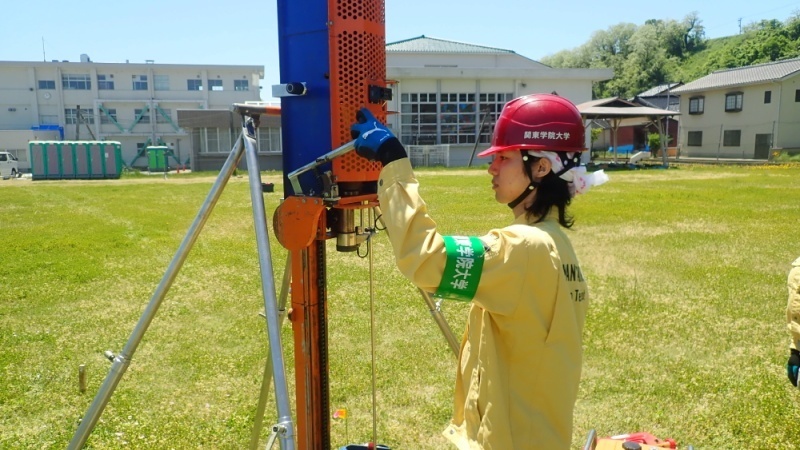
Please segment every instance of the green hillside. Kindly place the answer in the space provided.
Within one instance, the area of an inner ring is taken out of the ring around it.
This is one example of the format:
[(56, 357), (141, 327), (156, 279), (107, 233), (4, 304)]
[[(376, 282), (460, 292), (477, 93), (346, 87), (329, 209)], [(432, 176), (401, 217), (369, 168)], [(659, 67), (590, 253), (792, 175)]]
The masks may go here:
[(773, 19), (752, 23), (744, 27), (741, 34), (722, 38), (706, 39), (702, 21), (696, 13), (690, 13), (682, 21), (651, 19), (640, 25), (621, 23), (594, 33), (588, 42), (575, 49), (562, 51), (544, 58), (542, 62), (553, 67), (576, 68), (614, 68), (614, 79), (598, 83), (593, 90), (596, 98), (613, 96), (631, 97), (654, 86), (670, 82), (689, 82), (721, 69), (739, 67), (796, 57), (800, 56), (800, 15), (796, 14), (784, 21)]

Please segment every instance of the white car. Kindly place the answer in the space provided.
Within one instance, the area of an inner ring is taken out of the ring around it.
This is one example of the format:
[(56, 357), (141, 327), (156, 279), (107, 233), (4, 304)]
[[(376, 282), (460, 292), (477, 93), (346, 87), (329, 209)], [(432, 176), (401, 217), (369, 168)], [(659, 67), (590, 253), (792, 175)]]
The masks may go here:
[(19, 163), (16, 157), (12, 153), (0, 151), (0, 178), (6, 179), (10, 177), (15, 178), (20, 176), (19, 167)]

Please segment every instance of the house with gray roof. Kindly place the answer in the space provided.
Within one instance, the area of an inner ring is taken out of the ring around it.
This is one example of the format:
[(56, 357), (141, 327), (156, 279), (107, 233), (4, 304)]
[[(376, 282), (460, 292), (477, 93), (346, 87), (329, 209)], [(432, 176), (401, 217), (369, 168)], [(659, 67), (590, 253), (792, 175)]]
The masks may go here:
[(410, 148), (412, 163), (427, 163), (424, 158), (414, 158), (417, 147), (446, 147), (447, 158), (438, 162), (453, 166), (467, 165), (474, 151), (479, 151), (489, 146), (495, 121), (506, 102), (518, 96), (534, 93), (557, 93), (577, 104), (592, 100), (592, 86), (594, 82), (607, 80), (613, 77), (612, 69), (571, 69), (553, 68), (509, 50), (422, 36), (386, 44), (387, 78), (392, 81), (393, 98), (389, 102), (387, 110), (398, 112), (388, 116), (388, 124), (404, 144)]
[(800, 89), (800, 58), (786, 60), (718, 71), (674, 89), (672, 93), (680, 95), (681, 122), (680, 127), (681, 156), (756, 159), (768, 159), (772, 150), (800, 151)]
[(674, 111), (679, 111), (679, 95), (674, 93), (674, 90), (683, 84), (680, 82), (672, 82), (659, 85), (651, 88), (636, 95), (631, 101), (645, 106)]

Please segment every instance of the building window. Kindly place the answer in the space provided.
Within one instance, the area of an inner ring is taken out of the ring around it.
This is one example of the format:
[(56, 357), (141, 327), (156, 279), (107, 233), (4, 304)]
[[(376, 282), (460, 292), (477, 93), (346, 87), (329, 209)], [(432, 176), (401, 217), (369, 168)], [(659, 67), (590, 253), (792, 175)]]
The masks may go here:
[(170, 109), (166, 109), (162, 108), (161, 109), (156, 115), (156, 119), (157, 117), (156, 123), (170, 123), (170, 120), (167, 119), (167, 117), (172, 118)]
[(767, 104), (771, 103), (771, 90), (770, 92), (769, 90), (764, 92), (764, 103)]
[[(477, 109), (476, 99), (474, 93), (444, 93), (441, 97), (442, 102), (440, 107), (441, 117), (441, 144), (475, 143), (476, 125), (480, 119), (476, 116)], [(423, 110), (424, 104), (419, 108)]]
[(249, 84), (248, 80), (234, 80), (234, 90), (237, 91), (249, 91)]
[(214, 91), (223, 91), (223, 84), (222, 80), (218, 79), (212, 79), (208, 81), (209, 89), (209, 90)]
[(190, 79), (188, 80), (187, 81), (187, 89), (190, 91), (202, 91), (202, 80)]
[[(117, 110), (114, 108), (105, 108), (106, 113), (101, 112), (100, 117), (100, 124), (111, 124), (117, 121)], [(111, 120), (113, 117), (113, 121)]]
[(63, 74), (62, 77), (62, 88), (70, 90), (91, 90), (91, 81), (89, 75), (69, 74)]
[(704, 110), (704, 97), (693, 97), (689, 99), (689, 114), (703, 114)]
[(800, 89), (797, 89), (795, 93), (795, 102), (800, 102)]
[(147, 75), (132, 75), (132, 89), (135, 91), (140, 91), (144, 90), (144, 91), (148, 90), (148, 80)]
[(513, 93), (487, 93), (479, 95), (479, 107), (478, 126), (482, 128), (479, 143), (490, 143), (494, 126), (505, 104), (513, 98)]
[(281, 132), (280, 128), (260, 127), (258, 130), (258, 134), (257, 138), (260, 152), (271, 152), (278, 153), (282, 152)]
[(170, 90), (169, 75), (154, 75), (154, 90), (159, 91), (166, 91)]
[(739, 147), (741, 138), (741, 130), (725, 130), (723, 134), (723, 146), (730, 147)]
[[(514, 95), (510, 93), (485, 93), (477, 95), (473, 93), (443, 93), (439, 95), (432, 93), (410, 93), (401, 95), (400, 132), (401, 143), (416, 145), (445, 144), (474, 144), (482, 120), (484, 125), (478, 142), (488, 143), (491, 138), (493, 124), (506, 102)], [(437, 133), (442, 137), (437, 139)]]
[(739, 92), (734, 93), (726, 94), (725, 101), (725, 112), (734, 112), (742, 110), (743, 98), (743, 93)]
[(39, 80), (38, 83), (38, 88), (41, 89), (48, 89), (53, 90), (56, 88), (54, 80)]
[(402, 143), (407, 144), (421, 145), (428, 144), (437, 144), (437, 94), (433, 93), (410, 93), (401, 95), (400, 129), (400, 139)]
[(702, 139), (703, 131), (689, 131), (687, 138), (687, 146), (702, 146)]
[(98, 90), (114, 90), (114, 86), (113, 75), (102, 75), (98, 74), (97, 76)]
[(40, 115), (39, 118), (39, 124), (42, 125), (58, 125), (58, 115)]
[(233, 140), (232, 141), (231, 130), (228, 128), (201, 128), (198, 133), (200, 138), (200, 153), (226, 153), (231, 151)]
[[(148, 112), (143, 114), (137, 123), (146, 123), (144, 124), (150, 123), (150, 120), (149, 109)], [(144, 109), (134, 109), (134, 115), (135, 117), (139, 117), (139, 115), (143, 113)]]
[[(78, 110), (74, 108), (65, 109), (65, 124), (78, 124)], [(91, 110), (82, 108), (80, 110), (81, 120), (81, 124), (85, 123), (94, 124), (94, 117)]]

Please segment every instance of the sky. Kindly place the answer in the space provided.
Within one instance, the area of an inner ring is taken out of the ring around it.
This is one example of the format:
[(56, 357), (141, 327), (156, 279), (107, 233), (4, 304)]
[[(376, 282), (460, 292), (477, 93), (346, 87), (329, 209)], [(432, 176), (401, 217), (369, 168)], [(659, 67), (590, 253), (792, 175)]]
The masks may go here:
[[(80, 54), (87, 54), (93, 62), (118, 63), (143, 63), (148, 60), (164, 64), (255, 65), (265, 67), (265, 77), (262, 81), (262, 100), (271, 101), (271, 85), (279, 83), (277, 0), (206, 2), (183, 0), (139, 0), (135, 2), (84, 0), (76, 3), (51, 0), (32, 6), (29, 2), (6, 1), (0, 21), (0, 61), (80, 60)], [(593, 33), (620, 23), (643, 24), (647, 19), (679, 20), (696, 11), (709, 38), (739, 34), (740, 26), (766, 19), (784, 20), (800, 9), (800, 1), (776, 0), (674, 0), (658, 2), (639, 0), (576, 1), (498, 0), (386, 0), (386, 41), (391, 42), (424, 36), (510, 50), (534, 60), (565, 50), (573, 49), (589, 41)], [(290, 0), (308, 2), (318, 0)]]

